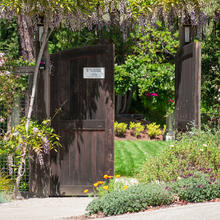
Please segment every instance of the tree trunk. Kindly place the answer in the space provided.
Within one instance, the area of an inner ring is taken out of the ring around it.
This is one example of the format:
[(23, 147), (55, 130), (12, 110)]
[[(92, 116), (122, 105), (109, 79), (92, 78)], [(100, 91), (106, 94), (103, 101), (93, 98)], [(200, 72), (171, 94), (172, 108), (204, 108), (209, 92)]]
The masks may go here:
[[(46, 45), (48, 41), (48, 39), (52, 31), (53, 30), (49, 31), (49, 25), (47, 21), (47, 19), (44, 26), (44, 34), (43, 32), (42, 42), (39, 53), (37, 57), (34, 73), (33, 78), (32, 91), (30, 99), (30, 102), (28, 110), (27, 119), (26, 126), (25, 124), (26, 133), (28, 133), (29, 125), (33, 109), (33, 106), (36, 94), (37, 82), (38, 75), (39, 71), (40, 64), (44, 51)], [(28, 150), (28, 147), (25, 143), (22, 147), (22, 152), (20, 162), (18, 169), (18, 174), (16, 178), (16, 182), (14, 188), (14, 194), (15, 198), (17, 197), (18, 193), (19, 186), (21, 178), (24, 174), (24, 170), (26, 163), (26, 158)]]
[(127, 105), (126, 108), (125, 112), (128, 113), (129, 113), (129, 112), (132, 102), (133, 88), (132, 91), (128, 91)]
[(45, 47), (47, 43), (49, 37), (52, 31), (53, 30), (49, 31), (49, 26), (47, 22), (45, 22), (44, 29), (43, 37), (42, 38), (42, 42), (39, 53), (37, 59), (34, 72), (33, 80), (32, 91), (30, 99), (30, 103), (29, 105), (27, 119), (26, 128), (26, 132), (28, 132), (29, 125), (33, 109), (33, 106), (36, 94), (37, 82), (38, 75), (39, 71), (40, 63), (41, 62)]
[(24, 60), (28, 60), (30, 62), (34, 60), (34, 52), (33, 41), (34, 37), (33, 36), (33, 32), (32, 28), (31, 21), (28, 17), (22, 14), (20, 15), (19, 15), (17, 20), (18, 28), (19, 49), (19, 55), (23, 57)]

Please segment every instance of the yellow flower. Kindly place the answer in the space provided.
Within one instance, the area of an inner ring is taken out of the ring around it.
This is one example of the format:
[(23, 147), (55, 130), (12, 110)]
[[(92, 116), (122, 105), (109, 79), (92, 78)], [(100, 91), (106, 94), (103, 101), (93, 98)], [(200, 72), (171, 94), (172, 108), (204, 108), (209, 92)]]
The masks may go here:
[(124, 185), (126, 186), (123, 186), (123, 190), (126, 190), (128, 187), (128, 185)]
[(94, 186), (95, 187), (96, 187), (100, 184), (98, 182), (93, 184)]
[(86, 189), (85, 188), (84, 193), (88, 193), (88, 189)]
[(112, 176), (108, 176), (109, 179), (112, 179), (114, 177)]
[(104, 177), (104, 179), (108, 179), (108, 175), (106, 175), (108, 174), (104, 175), (103, 179)]
[(116, 178), (120, 178), (120, 175), (116, 175)]
[(100, 185), (104, 184), (103, 183), (103, 181), (98, 181), (97, 183)]
[(108, 186), (103, 186), (103, 189), (108, 190)]

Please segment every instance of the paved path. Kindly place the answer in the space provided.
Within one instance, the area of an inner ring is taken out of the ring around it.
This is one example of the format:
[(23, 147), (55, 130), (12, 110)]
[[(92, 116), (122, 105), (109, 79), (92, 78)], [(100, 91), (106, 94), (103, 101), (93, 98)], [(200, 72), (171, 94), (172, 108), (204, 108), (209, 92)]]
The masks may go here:
[[(8, 203), (0, 204), (0, 220), (57, 220), (76, 219), (72, 216), (81, 216), (85, 214), (85, 210), (89, 202), (92, 201), (92, 198), (82, 198), (72, 197), (70, 198), (36, 198), (24, 200), (10, 202)], [(220, 220), (220, 202), (211, 202), (207, 203), (204, 203), (181, 206), (166, 208), (162, 208), (157, 210), (149, 211), (133, 214), (129, 214), (104, 218), (100, 218), (97, 220)]]
[(46, 220), (59, 219), (62, 217), (79, 216), (85, 214), (85, 209), (90, 201), (92, 201), (92, 198), (86, 198), (88, 197), (82, 198), (74, 197), (68, 198), (35, 198), (15, 201), (7, 203), (0, 204), (0, 220)]
[(220, 202), (213, 202), (208, 203), (204, 203), (194, 204), (189, 205), (158, 209), (158, 210), (149, 211), (133, 214), (129, 214), (104, 218), (100, 218), (99, 220), (220, 220)]

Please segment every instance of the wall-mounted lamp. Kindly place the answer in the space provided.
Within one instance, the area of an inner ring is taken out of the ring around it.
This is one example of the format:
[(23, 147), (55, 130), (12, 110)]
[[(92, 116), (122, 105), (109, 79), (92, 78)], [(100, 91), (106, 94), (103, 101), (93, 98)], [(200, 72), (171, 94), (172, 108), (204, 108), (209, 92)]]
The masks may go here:
[(43, 60), (41, 60), (39, 68), (41, 70), (45, 70), (46, 68), (46, 62)]

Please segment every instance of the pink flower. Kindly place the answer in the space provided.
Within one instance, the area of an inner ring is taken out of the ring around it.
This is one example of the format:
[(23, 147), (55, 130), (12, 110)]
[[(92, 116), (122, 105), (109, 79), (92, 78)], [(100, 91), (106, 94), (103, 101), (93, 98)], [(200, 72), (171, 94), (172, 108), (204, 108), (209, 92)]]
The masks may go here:
[(151, 93), (147, 92), (147, 97), (151, 96)]
[(156, 93), (152, 93), (151, 96), (158, 96), (158, 94)]
[(174, 100), (171, 101), (174, 103)]
[(170, 98), (168, 102), (169, 102), (170, 104), (171, 100)]

